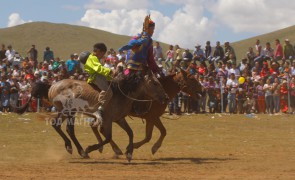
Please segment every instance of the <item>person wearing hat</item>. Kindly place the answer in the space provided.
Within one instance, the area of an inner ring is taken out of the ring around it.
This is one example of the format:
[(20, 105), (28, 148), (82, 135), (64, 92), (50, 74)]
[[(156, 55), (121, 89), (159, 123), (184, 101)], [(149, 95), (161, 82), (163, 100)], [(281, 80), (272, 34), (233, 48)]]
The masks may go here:
[(289, 39), (285, 39), (285, 43), (283, 47), (283, 60), (287, 60), (289, 59), (292, 65), (293, 59), (295, 56), (295, 51), (292, 44), (290, 43)]
[(206, 60), (204, 51), (203, 50), (202, 48), (201, 50), (201, 46), (202, 45), (198, 44), (194, 47), (196, 48), (194, 52), (193, 53), (193, 57), (194, 61), (198, 61), (202, 62)]
[(136, 36), (132, 37), (132, 38), (128, 43), (128, 44), (119, 48), (119, 51), (127, 51), (127, 56), (126, 60), (127, 68), (124, 73), (127, 75), (131, 73), (135, 73), (138, 71), (142, 71), (143, 67), (147, 67), (153, 71), (155, 73), (160, 73), (161, 71), (156, 62), (153, 55), (153, 41), (152, 37), (154, 33), (155, 27), (155, 23), (151, 19), (149, 15), (145, 17), (143, 25), (143, 30), (141, 33)]

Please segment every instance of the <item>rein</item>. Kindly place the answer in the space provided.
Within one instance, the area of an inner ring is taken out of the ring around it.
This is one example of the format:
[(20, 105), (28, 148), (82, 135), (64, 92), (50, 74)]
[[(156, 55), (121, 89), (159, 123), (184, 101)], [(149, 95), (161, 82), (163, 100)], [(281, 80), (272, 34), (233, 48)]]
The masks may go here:
[(121, 89), (119, 84), (118, 83), (118, 88), (123, 95), (127, 98), (134, 101), (143, 102), (151, 102), (149, 104), (149, 108), (147, 109), (148, 110), (140, 114), (141, 115), (143, 115), (149, 112), (151, 108), (152, 104), (152, 101), (154, 100), (142, 100), (133, 98), (125, 94)]

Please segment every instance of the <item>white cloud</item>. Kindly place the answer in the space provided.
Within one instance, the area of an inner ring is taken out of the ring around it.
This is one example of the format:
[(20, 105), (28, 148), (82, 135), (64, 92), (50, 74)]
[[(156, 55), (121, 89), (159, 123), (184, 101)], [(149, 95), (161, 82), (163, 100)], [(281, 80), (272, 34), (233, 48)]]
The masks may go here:
[[(210, 22), (208, 18), (203, 16), (204, 6), (202, 6), (201, 1), (186, 0), (180, 8), (180, 9), (176, 11), (172, 17), (169, 17), (158, 11), (150, 10), (145, 9), (147, 0), (137, 3), (133, 3), (133, 0), (125, 0), (125, 4), (124, 6), (116, 1), (112, 1), (96, 0), (91, 7), (101, 8), (99, 9), (88, 9), (80, 20), (84, 25), (118, 34), (128, 35), (131, 36), (141, 32), (142, 28), (142, 24), (145, 16), (150, 13), (152, 19), (156, 24), (156, 28), (153, 39), (172, 44), (178, 44), (184, 48), (193, 48), (196, 43), (202, 44), (213, 36), (214, 32), (214, 23)], [(180, 3), (172, 0), (169, 2), (166, 0), (161, 3)], [(105, 9), (112, 8), (113, 10), (105, 12), (101, 11), (100, 9)], [(139, 6), (142, 9), (134, 9), (129, 7)]]
[(33, 22), (31, 20), (27, 21), (23, 20), (18, 13), (13, 13), (9, 16), (8, 21), (8, 27), (10, 27), (22, 24), (29, 22)]
[(231, 0), (218, 0), (211, 8), (211, 12), (214, 13), (214, 20), (223, 24), (229, 27), (236, 33), (245, 32), (264, 33), (284, 28), (294, 24), (292, 13), (293, 14), (295, 7), (295, 1), (283, 0), (279, 1), (275, 0), (245, 0), (241, 1)]

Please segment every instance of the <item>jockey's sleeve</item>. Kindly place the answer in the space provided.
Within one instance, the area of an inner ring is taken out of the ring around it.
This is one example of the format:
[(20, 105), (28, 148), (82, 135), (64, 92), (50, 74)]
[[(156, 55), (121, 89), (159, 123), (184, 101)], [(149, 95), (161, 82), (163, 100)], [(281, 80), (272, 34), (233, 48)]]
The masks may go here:
[(152, 73), (155, 73), (159, 71), (159, 68), (156, 62), (155, 61), (153, 54), (153, 46), (150, 46), (148, 49), (147, 63), (149, 68), (154, 72)]

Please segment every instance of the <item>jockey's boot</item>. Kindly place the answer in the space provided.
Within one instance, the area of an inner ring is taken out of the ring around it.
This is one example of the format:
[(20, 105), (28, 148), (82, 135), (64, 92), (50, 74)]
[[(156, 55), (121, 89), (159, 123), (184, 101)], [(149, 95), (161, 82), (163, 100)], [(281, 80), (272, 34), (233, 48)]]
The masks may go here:
[(92, 114), (97, 118), (92, 122), (91, 126), (93, 127), (97, 127), (103, 123), (103, 117), (102, 119), (103, 113), (103, 107), (101, 106), (99, 106), (98, 110)]

